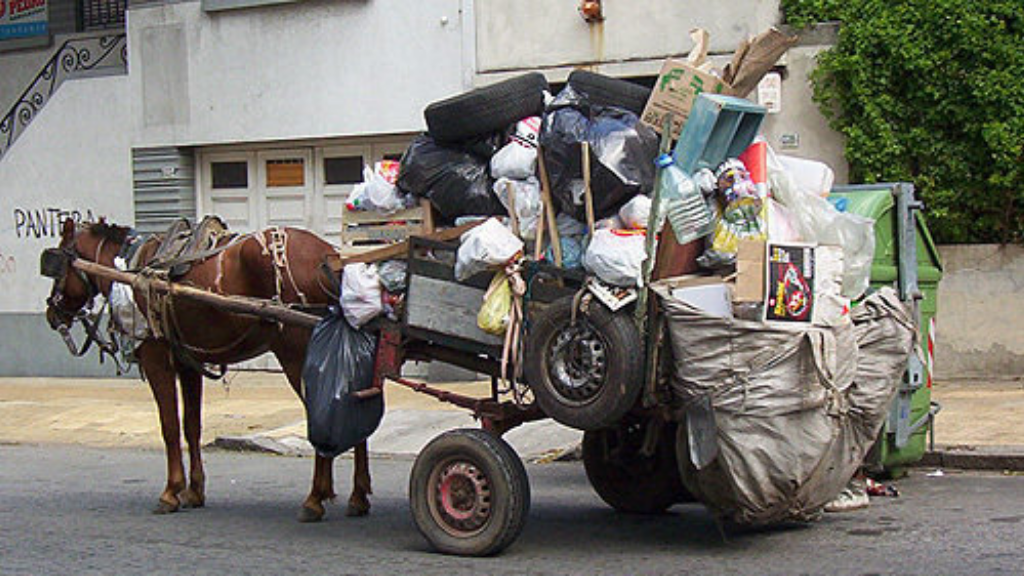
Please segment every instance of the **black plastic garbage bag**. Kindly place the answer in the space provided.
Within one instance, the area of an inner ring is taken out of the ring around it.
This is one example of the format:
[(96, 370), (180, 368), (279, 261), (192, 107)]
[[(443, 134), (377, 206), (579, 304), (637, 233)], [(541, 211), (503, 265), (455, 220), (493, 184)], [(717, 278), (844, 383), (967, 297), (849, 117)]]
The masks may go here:
[(372, 387), (377, 341), (376, 335), (350, 327), (340, 309), (332, 307), (331, 314), (319, 322), (315, 327), (308, 347), (302, 375), (305, 390), (304, 399), (307, 416), (308, 440), (322, 457), (334, 457), (348, 450), (371, 435), (379, 425), (384, 411), (383, 395), (376, 395), (363, 400), (353, 396), (354, 392)]
[(461, 149), (440, 145), (427, 135), (420, 135), (414, 139), (402, 158), (397, 183), (399, 189), (417, 196), (428, 198), (444, 219), (451, 221), (460, 216), (479, 216), (506, 215), (506, 209), (492, 192), (487, 161)]
[(654, 131), (639, 122), (636, 114), (620, 108), (603, 106), (591, 106), (585, 97), (568, 86), (551, 102), (545, 113), (540, 135), (540, 140), (553, 198), (559, 210), (583, 221), (586, 217), (583, 195), (582, 142), (589, 142), (591, 149), (591, 187), (596, 218), (601, 219), (612, 215), (626, 202), (639, 193), (649, 194), (653, 188), (655, 172), (654, 160), (658, 149), (658, 139)]

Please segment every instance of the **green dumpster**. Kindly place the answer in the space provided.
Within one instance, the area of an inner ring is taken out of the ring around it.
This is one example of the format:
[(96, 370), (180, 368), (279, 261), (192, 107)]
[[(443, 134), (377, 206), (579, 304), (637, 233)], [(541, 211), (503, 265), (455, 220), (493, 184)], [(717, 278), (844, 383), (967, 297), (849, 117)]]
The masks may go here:
[(897, 476), (904, 472), (905, 467), (920, 460), (924, 454), (933, 418), (939, 407), (931, 401), (933, 335), (938, 284), (942, 276), (942, 268), (938, 253), (921, 211), (923, 205), (914, 198), (913, 186), (906, 183), (836, 187), (828, 198), (841, 209), (874, 219), (876, 244), (870, 279), (872, 287), (892, 286), (897, 289), (902, 299), (916, 304), (920, 331), (920, 355), (913, 354), (892, 405), (889, 418), (875, 447), (869, 455), (866, 464), (871, 470)]

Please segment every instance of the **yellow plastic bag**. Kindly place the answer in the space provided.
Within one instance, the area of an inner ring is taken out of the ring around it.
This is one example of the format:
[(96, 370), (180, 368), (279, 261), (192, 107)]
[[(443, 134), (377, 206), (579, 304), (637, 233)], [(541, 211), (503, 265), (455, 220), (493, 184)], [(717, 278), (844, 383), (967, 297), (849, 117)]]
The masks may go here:
[(494, 277), (485, 296), (485, 300), (477, 316), (478, 327), (486, 332), (497, 335), (503, 335), (506, 329), (512, 304), (512, 291), (507, 277), (504, 272), (497, 272)]

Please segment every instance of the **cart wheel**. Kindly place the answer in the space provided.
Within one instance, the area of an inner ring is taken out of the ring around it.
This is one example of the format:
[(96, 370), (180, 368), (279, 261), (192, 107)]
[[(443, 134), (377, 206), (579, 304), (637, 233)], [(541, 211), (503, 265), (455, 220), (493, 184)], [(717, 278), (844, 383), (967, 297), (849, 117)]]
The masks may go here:
[(650, 457), (639, 454), (647, 428), (645, 421), (635, 421), (613, 428), (585, 432), (582, 445), (582, 458), (587, 476), (593, 488), (603, 501), (620, 512), (640, 514), (655, 514), (663, 512), (673, 504), (694, 500), (682, 484), (675, 456), (675, 424), (669, 422), (661, 431), (655, 451)]
[(461, 429), (445, 433), (431, 441), (418, 455), (411, 472), (409, 495), (413, 519), (419, 530), (435, 549), (443, 553), (467, 556), (485, 556), (498, 553), (512, 543), (522, 531), (530, 504), (529, 481), (522, 462), (511, 447), (502, 439), (478, 429)]
[(539, 314), (527, 338), (525, 374), (539, 405), (546, 415), (567, 426), (583, 430), (595, 430), (613, 426), (632, 408), (642, 390), (643, 358), (643, 343), (631, 316), (626, 312), (614, 313), (596, 301), (577, 313), (575, 326), (572, 323), (573, 297), (567, 297), (552, 303)]

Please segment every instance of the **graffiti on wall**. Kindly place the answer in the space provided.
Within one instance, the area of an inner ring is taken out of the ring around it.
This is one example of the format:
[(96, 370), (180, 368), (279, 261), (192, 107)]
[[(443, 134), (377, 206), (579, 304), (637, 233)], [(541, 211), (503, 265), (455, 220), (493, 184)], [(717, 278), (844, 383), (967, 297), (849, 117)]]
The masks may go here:
[(14, 256), (1, 250), (0, 251), (0, 275), (15, 274), (17, 270), (16, 261)]
[(84, 210), (55, 208), (50, 207), (37, 209), (25, 208), (15, 208), (13, 212), (16, 238), (23, 239), (55, 238), (60, 235), (61, 225), (65, 219), (70, 219), (77, 223), (85, 221), (95, 221), (94, 215), (91, 209)]

